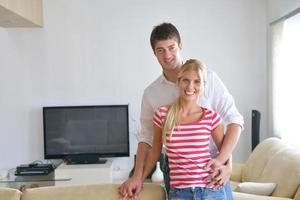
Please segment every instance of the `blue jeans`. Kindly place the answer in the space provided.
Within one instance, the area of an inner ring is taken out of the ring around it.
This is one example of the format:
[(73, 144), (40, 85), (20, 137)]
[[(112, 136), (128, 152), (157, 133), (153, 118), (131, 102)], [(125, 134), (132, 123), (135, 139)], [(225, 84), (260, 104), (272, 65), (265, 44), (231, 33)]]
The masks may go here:
[(210, 188), (198, 187), (192, 188), (188, 187), (190, 188), (170, 188), (168, 199), (169, 200), (226, 200), (226, 196), (224, 188), (214, 189)]
[(162, 154), (161, 165), (161, 169), (163, 173), (164, 179), (164, 185), (167, 195), (169, 195), (170, 186), (170, 182), (169, 171), (168, 158), (166, 154)]
[(224, 186), (226, 197), (227, 200), (233, 200), (233, 195), (230, 184), (230, 181), (228, 181)]
[[(170, 187), (170, 181), (169, 172), (168, 159), (166, 154), (162, 154), (161, 161), (161, 169), (163, 173), (164, 177), (164, 182), (165, 188), (167, 195), (169, 195)], [(233, 200), (233, 194), (230, 186), (230, 182), (228, 181), (225, 185), (224, 187), (226, 195), (226, 199), (229, 200)]]

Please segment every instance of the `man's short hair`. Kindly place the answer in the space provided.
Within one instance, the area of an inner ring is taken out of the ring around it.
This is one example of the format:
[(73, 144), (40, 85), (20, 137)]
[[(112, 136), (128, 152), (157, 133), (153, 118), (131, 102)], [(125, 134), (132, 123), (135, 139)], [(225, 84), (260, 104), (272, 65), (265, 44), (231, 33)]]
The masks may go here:
[(151, 33), (150, 40), (151, 46), (154, 52), (155, 50), (155, 43), (162, 40), (173, 39), (177, 40), (178, 44), (181, 44), (181, 38), (179, 33), (177, 29), (173, 24), (169, 23), (163, 23), (154, 27)]

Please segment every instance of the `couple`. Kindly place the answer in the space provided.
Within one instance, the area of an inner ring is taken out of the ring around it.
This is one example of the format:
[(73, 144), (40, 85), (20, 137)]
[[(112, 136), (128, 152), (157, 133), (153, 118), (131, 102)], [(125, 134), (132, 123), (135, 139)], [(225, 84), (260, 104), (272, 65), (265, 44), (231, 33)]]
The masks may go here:
[[(141, 190), (143, 182), (159, 157), (163, 144), (169, 161), (168, 166), (170, 170), (165, 179), (165, 184), (169, 199), (193, 199), (195, 195), (197, 199), (232, 199), (232, 193), (228, 182), (231, 172), (231, 163), (230, 156), (238, 140), (243, 124), (243, 118), (236, 109), (233, 98), (215, 73), (203, 67), (198, 60), (188, 60), (184, 65), (181, 56), (182, 43), (179, 33), (175, 26), (169, 23), (163, 23), (153, 29), (150, 40), (153, 51), (163, 69), (163, 74), (144, 91), (141, 113), (141, 132), (139, 139), (134, 175), (120, 186), (119, 192), (122, 197), (133, 197), (138, 195)], [(210, 135), (214, 140), (215, 146), (208, 146)], [(222, 120), (226, 123), (226, 133), (224, 137)]]

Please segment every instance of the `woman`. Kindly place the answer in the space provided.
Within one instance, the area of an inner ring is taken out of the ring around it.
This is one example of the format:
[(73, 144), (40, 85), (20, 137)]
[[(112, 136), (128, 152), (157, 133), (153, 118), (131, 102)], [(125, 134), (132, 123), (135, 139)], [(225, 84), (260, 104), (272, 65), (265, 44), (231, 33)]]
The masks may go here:
[[(157, 109), (153, 117), (154, 135), (152, 147), (144, 167), (144, 171), (143, 178), (145, 179), (159, 158), (163, 145), (169, 160), (170, 176), (170, 190), (168, 199), (172, 200), (179, 199), (226, 199), (224, 188), (214, 189), (208, 187), (209, 182), (204, 180), (209, 174), (210, 167), (225, 163), (231, 155), (230, 148), (222, 144), (224, 136), (224, 127), (220, 116), (215, 112), (206, 108), (199, 106), (197, 102), (201, 94), (205, 82), (204, 79), (203, 65), (197, 60), (192, 59), (185, 62), (179, 73), (177, 82), (179, 90), (179, 96), (174, 103), (169, 106), (162, 106)], [(212, 159), (209, 152), (209, 138), (212, 137), (220, 152), (216, 158)]]

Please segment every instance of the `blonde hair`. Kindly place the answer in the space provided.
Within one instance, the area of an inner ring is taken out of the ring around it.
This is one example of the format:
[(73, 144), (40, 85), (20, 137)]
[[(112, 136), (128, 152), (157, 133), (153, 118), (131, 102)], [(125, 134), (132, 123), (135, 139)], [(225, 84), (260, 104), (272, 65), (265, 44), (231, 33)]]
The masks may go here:
[[(167, 132), (172, 133), (175, 127), (178, 123), (180, 119), (179, 113), (181, 109), (181, 101), (179, 96), (169, 107), (168, 113), (167, 113), (164, 125), (162, 130), (163, 134), (163, 143), (166, 143), (166, 136)], [(190, 59), (185, 62), (180, 69), (177, 80), (178, 85), (182, 77), (186, 75), (188, 72), (193, 71), (197, 72), (198, 78), (200, 79), (200, 83), (201, 91), (203, 91), (204, 84), (205, 82), (204, 77), (204, 68), (203, 64), (199, 61), (195, 59)]]

